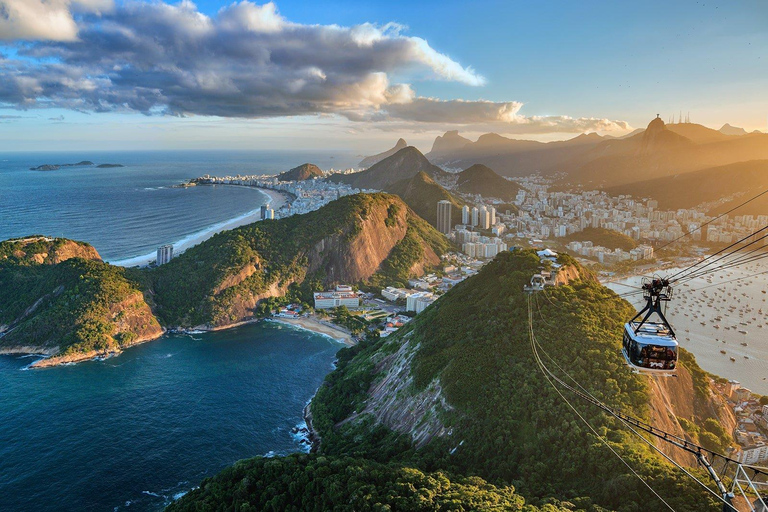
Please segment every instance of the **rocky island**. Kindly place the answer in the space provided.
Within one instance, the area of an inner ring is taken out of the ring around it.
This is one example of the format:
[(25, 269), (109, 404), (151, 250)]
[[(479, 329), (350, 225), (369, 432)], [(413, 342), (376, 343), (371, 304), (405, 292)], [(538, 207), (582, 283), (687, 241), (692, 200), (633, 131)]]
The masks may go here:
[(30, 170), (37, 171), (54, 171), (62, 169), (60, 168), (83, 167), (94, 167), (102, 169), (125, 167), (121, 164), (105, 163), (97, 165), (94, 162), (85, 160), (77, 163), (53, 164), (45, 164), (35, 167), (30, 167)]

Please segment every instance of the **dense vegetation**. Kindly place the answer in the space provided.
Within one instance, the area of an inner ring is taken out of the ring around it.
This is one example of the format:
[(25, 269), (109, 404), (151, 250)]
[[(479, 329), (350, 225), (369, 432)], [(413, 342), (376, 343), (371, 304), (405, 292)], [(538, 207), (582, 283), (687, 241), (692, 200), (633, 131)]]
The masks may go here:
[[(322, 439), (321, 452), (332, 455), (351, 454), (382, 460), (394, 460), (430, 471), (442, 469), (458, 474), (475, 474), (495, 483), (514, 484), (526, 497), (566, 499), (586, 509), (594, 504), (624, 511), (664, 509), (642, 483), (591, 434), (541, 375), (533, 358), (527, 332), (527, 297), (521, 287), (539, 267), (539, 260), (528, 250), (501, 254), (473, 278), (461, 283), (410, 323), (405, 333), (339, 353), (339, 366), (318, 392), (312, 405), (313, 421)], [(622, 322), (634, 313), (631, 306), (588, 277), (550, 290), (534, 298), (534, 329), (547, 354), (593, 394), (609, 404), (645, 419), (648, 414), (648, 388), (643, 377), (631, 374), (624, 364), (619, 351)], [(454, 410), (440, 418), (453, 433), (446, 438), (434, 438), (427, 446), (415, 451), (407, 441), (407, 432), (400, 435), (374, 423), (367, 415), (354, 416), (365, 408), (369, 386), (377, 380), (377, 361), (396, 350), (405, 339), (418, 347), (412, 368), (417, 392), (437, 379)], [(613, 419), (574, 398), (574, 404), (596, 430), (677, 510), (706, 510), (714, 504), (700, 490), (661, 461), (648, 448)]]
[(349, 245), (363, 230), (363, 222), (376, 210), (386, 211), (384, 225), (375, 229), (398, 229), (403, 221), (407, 224), (405, 235), (394, 247), (384, 260), (379, 271), (369, 279), (377, 285), (397, 284), (411, 277), (412, 268), (423, 259), (426, 246), (439, 255), (448, 249), (448, 240), (415, 215), (398, 199), (385, 194), (360, 194), (344, 197), (314, 212), (272, 221), (263, 221), (220, 233), (162, 266), (147, 273), (148, 285), (154, 290), (158, 316), (168, 325), (226, 324), (259, 312), (245, 309), (255, 309), (256, 301), (273, 294), (269, 288), (295, 292), (308, 301), (313, 289), (344, 279), (344, 262), (356, 256)]
[[(0, 243), (0, 324), (9, 325), (7, 334), (0, 339), (0, 345), (8, 347), (33, 346), (49, 349), (59, 347), (62, 356), (92, 351), (106, 352), (116, 350), (135, 341), (137, 337), (159, 331), (159, 325), (147, 308), (137, 284), (125, 269), (108, 265), (98, 260), (79, 257), (98, 258), (98, 254), (89, 245), (62, 239), (40, 239), (31, 243), (12, 241)], [(74, 256), (58, 263), (52, 263), (66, 255)]]
[(435, 227), (437, 220), (437, 202), (448, 199), (452, 205), (452, 224), (460, 224), (460, 211), (465, 202), (454, 196), (438, 184), (424, 172), (420, 172), (413, 178), (402, 180), (387, 187), (387, 192), (398, 195), (418, 215)]
[(332, 510), (354, 512), (395, 510), (402, 511), (469, 511), (474, 510), (535, 512), (539, 510), (554, 512), (567, 509), (549, 505), (541, 509), (524, 505), (524, 499), (515, 493), (512, 487), (496, 487), (477, 477), (452, 477), (444, 472), (426, 473), (416, 469), (394, 464), (382, 464), (362, 459), (298, 454), (280, 458), (257, 458), (241, 461), (213, 478), (204, 480), (200, 487), (169, 506), (167, 510), (171, 512), (196, 511), (312, 511), (323, 512)]
[(638, 242), (624, 234), (616, 231), (604, 228), (600, 228), (588, 227), (581, 231), (570, 235), (562, 239), (563, 242), (578, 241), (590, 241), (596, 246), (602, 246), (612, 250), (617, 249), (628, 251), (638, 246)]

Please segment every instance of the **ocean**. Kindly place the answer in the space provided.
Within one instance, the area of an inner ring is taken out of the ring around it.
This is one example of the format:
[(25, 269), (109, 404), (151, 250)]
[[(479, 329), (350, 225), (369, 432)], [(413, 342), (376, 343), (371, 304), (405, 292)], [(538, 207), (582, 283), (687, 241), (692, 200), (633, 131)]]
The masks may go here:
[[(756, 262), (693, 279), (673, 288), (673, 296), (667, 308), (666, 316), (675, 330), (679, 345), (694, 354), (699, 365), (708, 372), (741, 382), (743, 386), (759, 394), (768, 395), (768, 292), (768, 281), (765, 275), (750, 277), (755, 274), (768, 271), (768, 264)], [(633, 290), (624, 285), (639, 286), (642, 277), (632, 277), (606, 285), (618, 293), (626, 293)], [(630, 300), (639, 310), (644, 304), (641, 297)], [(679, 269), (670, 269), (658, 274), (665, 277), (674, 274)]]
[[(345, 168), (355, 165), (360, 158), (350, 153), (335, 151), (130, 151), (110, 152), (82, 151), (59, 153), (0, 153), (0, 240), (37, 234), (70, 238), (92, 243), (105, 261), (117, 261), (151, 253), (160, 245), (179, 242), (212, 226), (255, 210), (270, 200), (257, 189), (230, 186), (177, 188), (172, 186), (202, 175), (276, 174), (306, 162), (315, 163), (322, 168)], [(45, 164), (75, 163), (83, 160), (126, 165), (121, 168), (69, 167), (54, 171), (33, 171), (29, 168)]]
[[(162, 509), (168, 502), (239, 459), (266, 454), (286, 454), (307, 448), (290, 430), (302, 422), (303, 408), (331, 368), (339, 344), (321, 336), (269, 322), (198, 335), (171, 335), (130, 349), (115, 358), (47, 369), (26, 371), (32, 357), (0, 356), (0, 510), (154, 511)], [(256, 189), (230, 186), (173, 188), (177, 184), (202, 175), (274, 174), (309, 161), (325, 169), (351, 167), (360, 157), (331, 151), (186, 151), (90, 152), (56, 153), (0, 153), (0, 240), (36, 234), (66, 237), (91, 243), (108, 262), (151, 253), (161, 244), (178, 242), (258, 208), (270, 199)], [(28, 170), (43, 164), (75, 163), (82, 160), (126, 165), (122, 169), (70, 168), (47, 172)]]
[(39, 370), (23, 370), (34, 358), (0, 355), (0, 511), (155, 511), (239, 459), (260, 455), (280, 455), (307, 449), (291, 429), (303, 423), (302, 410), (332, 366), (335, 354), (342, 345), (330, 339), (276, 323), (264, 322), (216, 332), (190, 335), (170, 335), (129, 349), (116, 358)]

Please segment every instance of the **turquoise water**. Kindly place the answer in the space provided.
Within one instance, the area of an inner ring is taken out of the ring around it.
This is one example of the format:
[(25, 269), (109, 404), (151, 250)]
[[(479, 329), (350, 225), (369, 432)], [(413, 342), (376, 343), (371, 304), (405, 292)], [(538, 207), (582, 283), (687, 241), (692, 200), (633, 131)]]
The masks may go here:
[[(210, 187), (172, 188), (177, 184), (202, 175), (272, 174), (312, 161), (324, 169), (349, 166), (356, 157), (342, 152), (318, 151), (143, 151), (99, 152), (88, 151), (61, 153), (0, 153), (0, 240), (37, 234), (70, 238), (92, 243), (106, 261), (115, 261), (151, 253), (160, 245), (178, 242), (211, 226), (257, 209), (268, 201), (268, 197), (254, 189), (242, 187)], [(96, 163), (120, 163), (126, 168), (99, 169), (91, 167), (67, 168), (48, 172), (32, 171), (28, 168), (46, 164), (74, 163), (87, 159)]]
[(168, 502), (239, 459), (257, 455), (289, 453), (305, 449), (290, 429), (302, 422), (302, 409), (332, 367), (334, 356), (341, 345), (324, 337), (266, 321), (214, 333), (170, 336), (132, 348), (116, 358), (42, 370), (23, 370), (34, 359), (0, 355), (0, 511), (30, 510), (141, 511), (161, 509)]

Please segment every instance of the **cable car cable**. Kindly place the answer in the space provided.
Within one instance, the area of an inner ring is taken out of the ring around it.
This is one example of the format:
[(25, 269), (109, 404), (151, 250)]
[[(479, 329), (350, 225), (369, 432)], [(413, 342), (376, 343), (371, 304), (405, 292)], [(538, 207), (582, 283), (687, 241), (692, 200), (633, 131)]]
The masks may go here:
[(665, 248), (683, 238), (697, 231), (703, 227), (708, 225), (725, 216), (737, 209), (768, 193), (768, 188), (762, 192), (742, 203), (715, 217), (709, 221), (699, 225), (698, 227), (694, 229), (689, 231), (656, 249), (654, 250), (658, 251)]
[(532, 326), (533, 325), (532, 316), (531, 300), (529, 295), (528, 300), (529, 326), (529, 337), (531, 341), (534, 357), (542, 373), (550, 385), (570, 408), (599, 440), (656, 496), (669, 510), (675, 512), (675, 509), (661, 496), (653, 488), (595, 429), (591, 425), (568, 400), (552, 381), (545, 366), (541, 360), (536, 349), (535, 337)]
[[(725, 464), (732, 463), (739, 464), (739, 462), (723, 455), (690, 442), (684, 439), (656, 428), (651, 425), (613, 409), (596, 398), (563, 369), (557, 363), (541, 346), (535, 336), (533, 329), (533, 319), (530, 296), (528, 300), (529, 312), (529, 333), (535, 358), (548, 381), (553, 386), (553, 379), (574, 393), (581, 398), (589, 402), (618, 419), (627, 426), (637, 435), (664, 456), (669, 457), (638, 433), (633, 426), (641, 429), (663, 440), (695, 455), (701, 464), (704, 465), (724, 495), (727, 491), (704, 454), (708, 453), (713, 459), (718, 458), (722, 459)], [(547, 368), (538, 354), (539, 348), (553, 363), (560, 370), (583, 391), (578, 390), (565, 382)], [(682, 467), (670, 460), (709, 492), (725, 503), (728, 507), (733, 508), (731, 504)], [(742, 464), (741, 468), (748, 468), (754, 472), (754, 476), (761, 475), (768, 475), (768, 468), (761, 468)], [(564, 396), (556, 389), (563, 399), (574, 409)], [(537, 307), (541, 316), (540, 306), (537, 301)]]
[[(723, 253), (724, 252), (740, 244), (756, 234), (768, 229), (768, 225), (734, 242), (722, 249), (682, 270), (679, 271), (672, 275), (667, 277), (668, 280), (672, 281), (679, 275), (689, 271), (708, 260)], [(751, 245), (754, 241), (747, 245)], [(708, 263), (706, 267), (712, 263)], [(719, 261), (719, 257), (716, 261)]]

